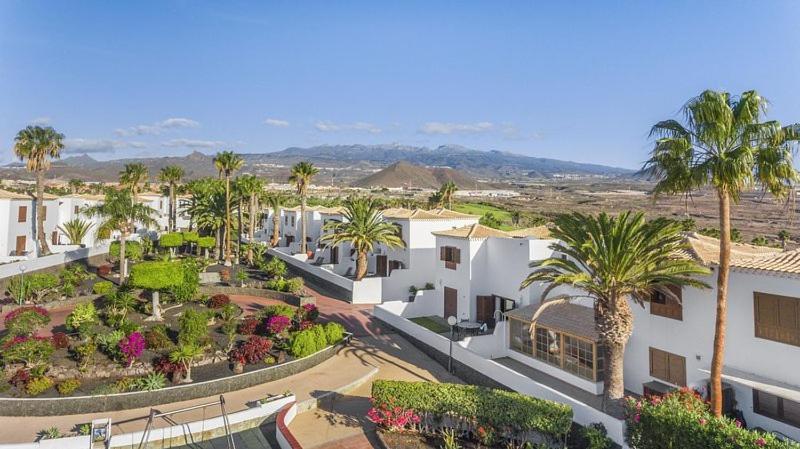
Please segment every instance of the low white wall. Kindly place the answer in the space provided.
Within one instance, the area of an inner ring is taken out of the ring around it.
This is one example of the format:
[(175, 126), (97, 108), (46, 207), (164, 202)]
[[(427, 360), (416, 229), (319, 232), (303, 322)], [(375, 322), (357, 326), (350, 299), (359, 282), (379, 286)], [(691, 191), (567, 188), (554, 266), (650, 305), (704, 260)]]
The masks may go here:
[[(625, 447), (624, 438), (624, 422), (593, 408), (582, 402), (548, 386), (535, 381), (524, 375), (471, 351), (457, 343), (453, 348), (453, 358), (515, 391), (531, 396), (549, 400), (569, 405), (573, 411), (573, 420), (583, 426), (600, 421), (606, 427), (609, 437)], [(397, 311), (402, 311), (404, 305), (393, 302), (376, 306), (373, 311), (374, 316), (445, 354), (449, 352), (449, 340), (445, 337), (430, 331), (401, 316)]]
[(414, 302), (398, 301), (388, 301), (383, 303), (388, 309), (402, 317), (409, 318), (428, 316), (443, 316), (443, 301), (441, 291), (437, 290), (419, 290), (415, 296)]
[(97, 255), (108, 253), (109, 247), (108, 243), (102, 245), (84, 248), (80, 248), (69, 251), (53, 254), (47, 256), (0, 265), (0, 279), (18, 275), (20, 274), (20, 267), (24, 265), (27, 273), (83, 259)]
[(276, 425), (276, 439), (280, 448), (283, 449), (294, 449), (294, 446), (290, 442), (288, 438), (281, 430), (282, 427), (288, 428), (296, 416), (298, 412), (298, 408), (296, 402), (290, 406), (285, 415), (283, 419), (283, 426), (280, 424)]

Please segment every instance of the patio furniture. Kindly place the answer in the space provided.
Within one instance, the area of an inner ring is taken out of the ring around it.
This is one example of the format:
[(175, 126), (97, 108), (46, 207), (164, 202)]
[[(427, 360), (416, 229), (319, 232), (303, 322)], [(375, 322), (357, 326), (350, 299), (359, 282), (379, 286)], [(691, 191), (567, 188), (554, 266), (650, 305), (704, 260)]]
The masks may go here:
[(476, 335), (481, 327), (482, 325), (481, 323), (465, 321), (460, 322), (456, 325), (460, 333), (462, 330), (466, 334)]

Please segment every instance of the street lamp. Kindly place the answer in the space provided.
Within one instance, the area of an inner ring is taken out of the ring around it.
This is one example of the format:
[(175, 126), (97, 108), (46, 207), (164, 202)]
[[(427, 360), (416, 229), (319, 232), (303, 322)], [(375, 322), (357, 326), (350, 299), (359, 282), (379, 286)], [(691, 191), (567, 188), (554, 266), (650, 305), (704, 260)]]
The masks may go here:
[(20, 307), (23, 303), (24, 299), (25, 286), (24, 281), (24, 274), (27, 268), (24, 264), (19, 266), (19, 270), (21, 274), (20, 291), (19, 299), (19, 303)]
[(454, 333), (455, 327), (457, 323), (457, 318), (453, 316), (449, 316), (447, 319), (447, 322), (450, 326), (451, 333), (450, 334), (449, 351), (448, 368), (448, 372), (451, 373), (453, 372), (452, 367), (452, 355), (453, 345)]

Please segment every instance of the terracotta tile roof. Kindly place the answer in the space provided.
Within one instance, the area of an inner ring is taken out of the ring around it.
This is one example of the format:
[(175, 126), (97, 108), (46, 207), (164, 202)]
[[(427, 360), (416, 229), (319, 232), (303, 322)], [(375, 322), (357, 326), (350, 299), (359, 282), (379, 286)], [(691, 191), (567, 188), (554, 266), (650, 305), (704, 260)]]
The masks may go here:
[[(25, 193), (19, 193), (0, 189), (0, 199), (32, 200), (35, 199), (35, 194)], [(59, 198), (55, 195), (45, 192), (43, 196), (44, 200), (54, 200)]]
[(506, 232), (479, 224), (475, 224), (452, 229), (432, 232), (434, 235), (458, 238), (475, 239), (484, 239), (490, 237), (510, 238), (511, 236)]
[[(701, 263), (706, 265), (719, 263), (719, 240), (715, 238), (701, 235), (696, 233), (687, 233), (685, 237), (690, 248), (685, 254), (686, 256), (694, 259)], [(774, 255), (781, 252), (781, 249), (738, 243), (732, 243), (731, 252), (731, 264), (736, 265), (740, 262), (755, 258), (760, 258), (766, 256)]]
[(765, 271), (786, 273), (793, 274), (800, 274), (800, 250), (793, 250), (760, 257), (732, 262), (732, 265), (736, 268), (748, 270), (761, 270)]
[(338, 207), (324, 207), (320, 208), (317, 210), (320, 214), (335, 215), (339, 215), (343, 213), (345, 209), (340, 206), (336, 206)]
[[(540, 316), (537, 321), (537, 325), (587, 339), (595, 342), (599, 341), (599, 334), (595, 327), (594, 311), (592, 308), (570, 303), (561, 303), (548, 306)], [(518, 319), (523, 321), (530, 322), (533, 316), (541, 306), (541, 303), (526, 306), (506, 312), (507, 317)]]
[(548, 239), (552, 236), (548, 227), (543, 225), (534, 227), (508, 231), (506, 232), (513, 237), (532, 237), (538, 239)]
[(440, 208), (428, 210), (418, 209), (394, 208), (388, 208), (382, 212), (384, 217), (391, 219), (416, 219), (425, 220), (448, 219), (478, 219), (478, 216), (456, 212), (445, 208)]

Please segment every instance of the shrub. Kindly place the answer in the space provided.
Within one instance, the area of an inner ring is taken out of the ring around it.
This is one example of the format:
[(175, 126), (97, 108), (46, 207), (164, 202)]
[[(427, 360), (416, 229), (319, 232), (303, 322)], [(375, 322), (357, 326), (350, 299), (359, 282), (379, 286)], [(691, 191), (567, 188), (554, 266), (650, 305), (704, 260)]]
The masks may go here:
[(77, 346), (73, 348), (73, 352), (74, 356), (78, 362), (78, 366), (80, 371), (85, 371), (89, 365), (89, 364), (93, 362), (95, 353), (97, 349), (97, 347), (94, 341), (89, 341), (85, 343)]
[(266, 322), (267, 329), (270, 334), (276, 335), (281, 334), (285, 331), (291, 326), (292, 322), (290, 318), (280, 315), (276, 315), (268, 318)]
[(317, 352), (317, 337), (313, 329), (313, 328), (298, 332), (291, 341), (290, 352), (295, 358), (302, 358), (308, 356)]
[(273, 278), (282, 278), (287, 272), (287, 266), (285, 262), (275, 256), (262, 266), (267, 275)]
[(11, 297), (18, 301), (22, 299), (36, 303), (45, 302), (52, 299), (58, 294), (61, 281), (57, 275), (49, 273), (35, 273), (24, 276), (24, 282), (22, 277), (12, 277), (9, 281), (7, 287), (7, 291)]
[(331, 345), (335, 344), (341, 341), (344, 337), (344, 328), (341, 324), (334, 322), (329, 322), (324, 325), (324, 329), (326, 336), (327, 344)]
[(10, 312), (5, 316), (4, 323), (9, 336), (27, 336), (31, 335), (44, 326), (50, 323), (50, 319), (49, 312), (44, 308), (36, 306), (30, 307), (21, 307)]
[(54, 383), (53, 379), (45, 376), (31, 379), (28, 383), (26, 387), (26, 392), (31, 396), (37, 396), (43, 393), (53, 387)]
[(27, 367), (31, 367), (44, 364), (48, 362), (54, 351), (53, 345), (49, 338), (43, 337), (39, 337), (17, 336), (3, 344), (1, 353), (4, 363), (21, 362)]
[(304, 282), (303, 278), (299, 277), (295, 277), (287, 280), (285, 284), (285, 291), (294, 294), (298, 294), (302, 291), (304, 286)]
[(69, 296), (74, 296), (75, 290), (80, 285), (86, 280), (90, 279), (94, 276), (88, 272), (83, 265), (76, 263), (67, 265), (60, 273), (59, 276), (63, 285), (64, 292)]
[(300, 321), (297, 325), (297, 330), (301, 331), (304, 330), (309, 329), (314, 326), (314, 323), (310, 321), (304, 320)]
[(180, 262), (180, 269), (182, 273), (182, 282), (181, 284), (170, 287), (169, 291), (173, 296), (177, 302), (187, 302), (193, 300), (197, 294), (199, 286), (199, 275), (201, 268), (197, 261), (194, 259), (185, 259)]
[(197, 243), (199, 238), (198, 232), (194, 231), (183, 231), (182, 234), (183, 241), (187, 243)]
[(304, 304), (298, 311), (301, 315), (301, 320), (316, 321), (319, 316), (319, 311), (316, 305), (312, 304)]
[(672, 447), (687, 449), (713, 448), (717, 449), (739, 449), (752, 448), (781, 449), (798, 448), (800, 445), (780, 441), (773, 434), (756, 432), (742, 428), (738, 421), (726, 417), (718, 418), (710, 413), (709, 407), (694, 391), (683, 389), (662, 398), (654, 397), (646, 399), (635, 399), (631, 398), (627, 399), (626, 430), (626, 442), (632, 447), (639, 449), (656, 449)]
[(153, 372), (139, 378), (134, 381), (134, 389), (141, 391), (153, 391), (161, 389), (165, 387), (167, 380), (165, 374), (158, 372)]
[(534, 431), (555, 441), (563, 441), (572, 424), (572, 411), (568, 406), (518, 393), (469, 385), (381, 380), (377, 380), (373, 383), (372, 392), (373, 404), (377, 408), (387, 405), (413, 410), (418, 413), (431, 415), (435, 419), (440, 420), (445, 416), (474, 420), (478, 425), (507, 429), (517, 432)]
[(233, 349), (229, 355), (229, 357), (232, 362), (236, 362), (250, 364), (254, 364), (262, 362), (268, 355), (272, 347), (272, 341), (268, 338), (256, 335), (252, 335), (245, 341), (240, 343), (237, 347)]
[(607, 435), (607, 431), (605, 427), (602, 423), (593, 423), (588, 426), (583, 428), (583, 436), (586, 441), (586, 449), (610, 449), (614, 443)]
[(120, 330), (115, 330), (110, 332), (96, 336), (95, 339), (98, 347), (110, 357), (116, 359), (118, 359), (121, 355), (119, 348), (119, 343), (125, 336), (124, 332)]
[(91, 326), (95, 325), (99, 322), (97, 311), (93, 302), (79, 303), (66, 318), (66, 325), (69, 330), (78, 331), (84, 330)]
[(8, 382), (12, 385), (18, 389), (25, 389), (27, 385), (31, 378), (30, 371), (25, 369), (18, 369), (11, 377)]
[(183, 274), (181, 270), (181, 263), (170, 261), (154, 261), (150, 262), (142, 262), (133, 266), (130, 273), (130, 284), (135, 287), (152, 291), (154, 290), (159, 291), (164, 290), (181, 285), (183, 282)]
[(92, 288), (93, 293), (100, 295), (108, 295), (112, 293), (115, 288), (113, 282), (102, 280), (104, 281), (99, 281), (94, 284)]
[(272, 305), (269, 305), (264, 308), (260, 314), (266, 318), (269, 318), (275, 316), (283, 316), (291, 319), (295, 316), (296, 312), (296, 308), (292, 306), (283, 304), (276, 304)]
[[(130, 240), (126, 240), (125, 251), (126, 259), (133, 261), (140, 261), (143, 257), (143, 248), (140, 242)], [(120, 259), (120, 245), (119, 241), (115, 241), (110, 244), (109, 251), (109, 255), (115, 259)]]
[(238, 328), (238, 332), (242, 335), (253, 335), (256, 331), (260, 322), (258, 318), (250, 316), (252, 317), (247, 317), (242, 320), (241, 321)]
[(226, 268), (222, 268), (219, 273), (221, 282), (226, 282), (226, 283), (230, 281), (231, 273), (230, 269)]
[(159, 350), (172, 348), (173, 344), (167, 333), (166, 325), (158, 324), (145, 331), (144, 335), (146, 347), (149, 348)]
[(178, 344), (188, 344), (201, 345), (207, 339), (208, 333), (207, 327), (208, 323), (208, 316), (206, 313), (197, 311), (192, 309), (186, 309), (179, 319), (179, 327)]
[(80, 381), (77, 379), (67, 379), (56, 385), (57, 392), (63, 396), (68, 396), (72, 394), (80, 385)]
[(138, 332), (133, 332), (121, 339), (118, 345), (119, 346), (119, 350), (127, 363), (128, 367), (132, 366), (135, 360), (140, 357), (146, 346), (144, 336)]
[(197, 241), (198, 247), (205, 249), (209, 249), (213, 248), (216, 244), (216, 240), (214, 236), (207, 236), (203, 237), (199, 237)]
[(230, 303), (231, 301), (229, 296), (224, 294), (216, 294), (210, 298), (209, 303), (209, 307), (214, 309), (218, 309)]
[(313, 325), (309, 330), (314, 334), (317, 351), (324, 349), (328, 345), (327, 338), (325, 331), (322, 325)]
[(279, 277), (268, 280), (265, 284), (265, 287), (270, 290), (282, 292), (286, 291), (286, 283), (287, 281), (283, 278)]
[(367, 414), (367, 418), (372, 422), (379, 426), (387, 429), (391, 431), (400, 431), (410, 426), (418, 424), (421, 421), (419, 415), (415, 414), (413, 410), (408, 410), (388, 404), (382, 404), (377, 407), (372, 407)]
[(53, 345), (56, 350), (61, 349), (66, 349), (69, 345), (69, 339), (65, 333), (61, 332), (55, 332), (51, 337), (51, 341)]
[(169, 377), (172, 381), (176, 381), (184, 376), (186, 372), (186, 368), (182, 363), (172, 362), (167, 354), (155, 360), (154, 363), (154, 370), (159, 373), (163, 374), (164, 376)]
[(167, 233), (160, 236), (159, 241), (159, 246), (166, 248), (173, 248), (181, 246), (183, 243), (183, 235), (179, 232), (174, 232), (172, 233)]

